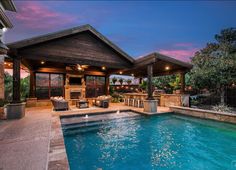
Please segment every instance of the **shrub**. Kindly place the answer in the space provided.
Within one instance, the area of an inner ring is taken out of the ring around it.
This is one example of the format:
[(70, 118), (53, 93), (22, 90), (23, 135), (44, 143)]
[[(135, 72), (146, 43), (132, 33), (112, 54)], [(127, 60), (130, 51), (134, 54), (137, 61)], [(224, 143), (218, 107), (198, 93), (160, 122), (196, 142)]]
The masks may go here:
[(233, 109), (232, 108), (227, 106), (228, 105), (220, 104), (215, 106), (214, 107), (213, 105), (212, 110), (220, 112), (227, 112), (232, 113), (233, 111)]
[(0, 99), (0, 107), (3, 107), (4, 105), (4, 100), (2, 99)]
[(115, 92), (112, 94), (112, 98), (111, 102), (114, 103), (118, 103), (123, 101), (123, 96), (120, 94), (116, 92)]
[(9, 103), (3, 99), (0, 99), (0, 107), (2, 107), (6, 104)]
[(112, 82), (115, 86), (116, 81), (117, 83), (117, 78), (115, 77), (112, 78)]
[(119, 79), (120, 85), (124, 84), (123, 83), (124, 79), (122, 78)]
[(132, 82), (132, 81), (133, 80), (129, 79), (126, 81), (129, 86)]

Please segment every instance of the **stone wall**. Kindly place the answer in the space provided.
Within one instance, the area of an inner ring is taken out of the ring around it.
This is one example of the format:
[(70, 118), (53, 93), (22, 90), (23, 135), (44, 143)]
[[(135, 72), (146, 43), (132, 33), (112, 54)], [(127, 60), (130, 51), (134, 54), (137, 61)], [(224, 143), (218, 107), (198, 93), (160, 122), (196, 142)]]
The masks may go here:
[(2, 55), (0, 55), (0, 99), (4, 99), (4, 56)]
[(187, 94), (161, 94), (160, 101), (160, 106), (164, 107), (177, 106), (182, 106), (189, 107), (189, 95)]
[(236, 123), (236, 114), (221, 112), (212, 111), (208, 110), (199, 109), (191, 108), (182, 107), (178, 107), (172, 106), (174, 107), (170, 107), (171, 111), (173, 111), (173, 112), (185, 115), (201, 118), (205, 119), (209, 119), (219, 121), (231, 123)]

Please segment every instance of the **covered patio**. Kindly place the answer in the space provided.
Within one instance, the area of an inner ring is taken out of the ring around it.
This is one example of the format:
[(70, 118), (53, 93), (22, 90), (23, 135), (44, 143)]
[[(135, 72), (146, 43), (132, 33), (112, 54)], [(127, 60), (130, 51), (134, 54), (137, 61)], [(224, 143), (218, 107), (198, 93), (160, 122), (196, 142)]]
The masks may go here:
[[(20, 103), (20, 69), (22, 66), (28, 68), (30, 75), (30, 93), (27, 103), (27, 107), (46, 106), (51, 104), (50, 97), (57, 96), (63, 96), (68, 101), (70, 105), (75, 105), (75, 101), (82, 98), (93, 99), (102, 95), (109, 95), (109, 77), (113, 74), (127, 75), (142, 78), (147, 78), (148, 82), (148, 87), (146, 100), (154, 100), (153, 94), (152, 79), (155, 76), (159, 76), (173, 74), (181, 74), (181, 94), (177, 94), (177, 98), (181, 98), (185, 88), (184, 75), (192, 66), (191, 65), (157, 53), (152, 53), (146, 56), (135, 59), (131, 57), (89, 25), (82, 26), (57, 32), (20, 41), (14, 43), (8, 44), (9, 49), (7, 61), (13, 62), (13, 103)], [(161, 106), (168, 106), (165, 102), (172, 97), (167, 95), (159, 98), (164, 104)], [(173, 99), (176, 100), (176, 94)]]

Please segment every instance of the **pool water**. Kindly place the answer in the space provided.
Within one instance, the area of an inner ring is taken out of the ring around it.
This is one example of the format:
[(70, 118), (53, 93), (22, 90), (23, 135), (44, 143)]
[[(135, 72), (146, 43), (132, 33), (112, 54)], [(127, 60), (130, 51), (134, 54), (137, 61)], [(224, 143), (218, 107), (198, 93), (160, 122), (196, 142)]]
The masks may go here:
[(106, 121), (102, 121), (63, 126), (63, 131), (66, 149), (70, 167), (71, 170), (120, 170), (150, 170), (154, 169), (163, 170), (169, 169), (180, 170), (215, 170), (236, 169), (236, 125), (176, 115), (172, 114), (147, 117), (124, 118)]

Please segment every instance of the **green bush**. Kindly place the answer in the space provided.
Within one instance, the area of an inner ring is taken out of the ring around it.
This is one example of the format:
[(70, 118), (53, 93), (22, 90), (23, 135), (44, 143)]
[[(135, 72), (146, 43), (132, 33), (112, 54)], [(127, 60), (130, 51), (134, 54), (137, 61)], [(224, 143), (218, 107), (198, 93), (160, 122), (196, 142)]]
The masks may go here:
[(122, 97), (124, 96), (116, 92), (115, 91), (112, 95), (112, 99), (111, 102), (113, 103), (117, 103), (122, 102), (124, 97)]
[(9, 103), (3, 99), (0, 99), (0, 107), (2, 107), (6, 104)]

